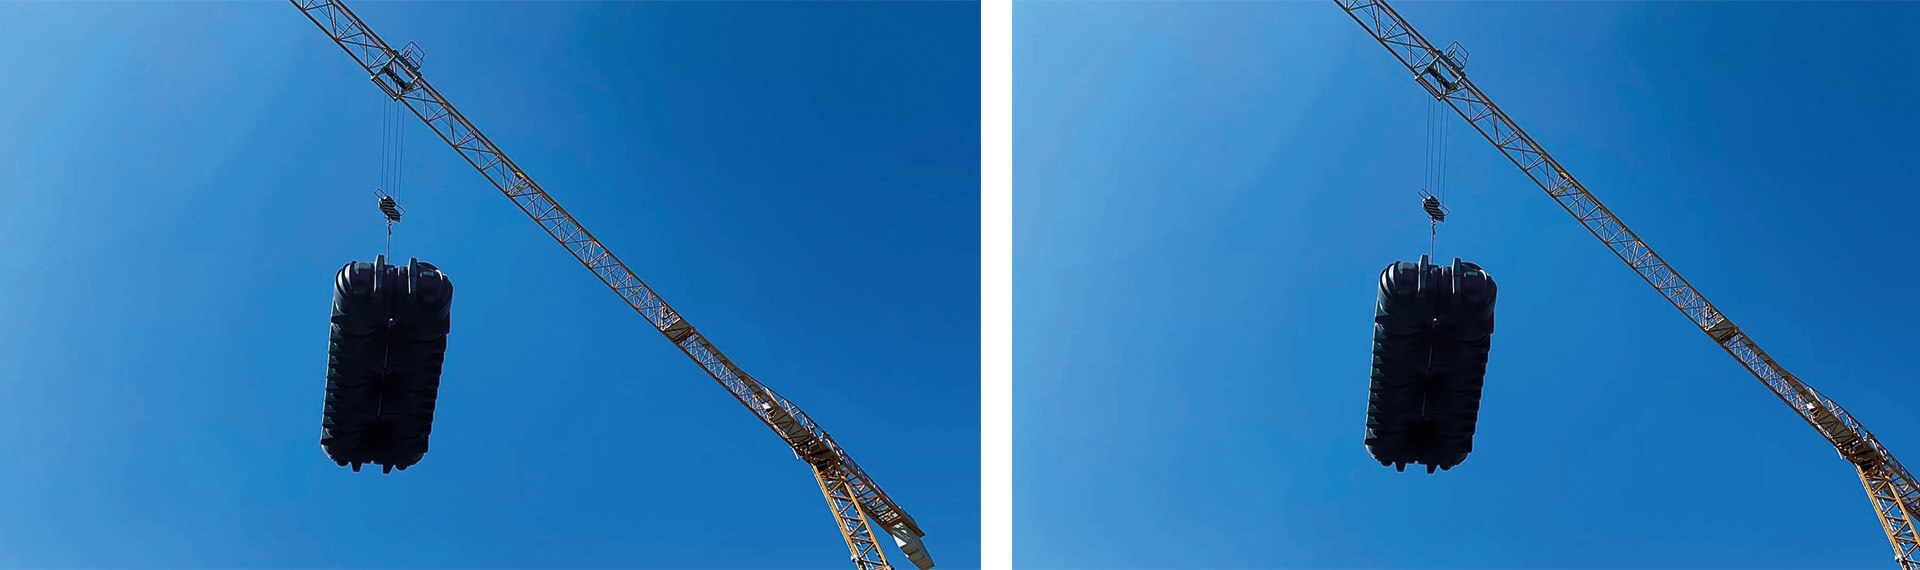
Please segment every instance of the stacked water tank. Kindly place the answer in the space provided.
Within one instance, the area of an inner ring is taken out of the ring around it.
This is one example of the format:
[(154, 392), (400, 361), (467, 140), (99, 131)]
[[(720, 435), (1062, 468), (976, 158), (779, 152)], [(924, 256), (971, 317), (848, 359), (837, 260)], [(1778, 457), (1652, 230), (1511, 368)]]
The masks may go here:
[(403, 470), (419, 462), (426, 453), (450, 326), (451, 281), (432, 264), (411, 259), (405, 267), (388, 265), (383, 255), (371, 263), (351, 261), (336, 274), (321, 446), (335, 463), (358, 470), (364, 464), (379, 464), (386, 473), (397, 467)]
[(1458, 466), (1471, 451), (1489, 352), (1497, 287), (1491, 277), (1477, 265), (1455, 258), (1451, 266), (1435, 266), (1423, 255), (1418, 262), (1393, 262), (1381, 274), (1376, 309), (1372, 368), (1365, 445), (1376, 461), (1403, 471), (1407, 464), (1425, 465), (1429, 473)]

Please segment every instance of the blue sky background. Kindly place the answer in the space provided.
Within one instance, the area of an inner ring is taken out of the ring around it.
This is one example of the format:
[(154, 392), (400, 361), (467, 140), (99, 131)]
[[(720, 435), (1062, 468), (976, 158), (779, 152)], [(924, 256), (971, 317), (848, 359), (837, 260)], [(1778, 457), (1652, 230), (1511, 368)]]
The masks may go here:
[[(806, 465), (412, 117), (400, 201), (411, 213), (396, 230), (394, 253), (437, 263), (455, 282), (454, 324), (431, 452), (417, 468), (387, 476), (335, 467), (318, 448), (330, 285), (341, 264), (379, 254), (384, 236), (371, 192), (379, 180), (382, 95), (336, 45), (288, 3), (0, 3), (0, 20), (18, 23), (0, 41), (8, 88), (0, 89), (0, 275), (0, 489), (0, 567), (605, 567), (844, 568), (849, 556)], [(741, 366), (811, 412), (928, 531), (927, 544), (943, 568), (978, 566), (978, 8), (976, 4), (364, 3), (352, 6), (389, 41), (423, 46), (426, 76), (476, 124)]]
[[(1427, 226), (1414, 194), (1422, 181), (1426, 95), (1395, 60), (1332, 2), (1017, 2), (1014, 12), (1014, 537), (1016, 563), (1031, 568), (1885, 568), (1892, 555), (1852, 469), (1814, 432), (1454, 115), (1448, 197), (1454, 214), (1441, 230), (1439, 253), (1483, 264), (1502, 291), (1476, 452), (1451, 473), (1398, 473), (1371, 462), (1362, 446), (1372, 305), (1379, 270), (1427, 250)], [(1915, 308), (1902, 291), (1920, 275), (1911, 261), (1912, 213), (1920, 208), (1915, 78), (1902, 70), (1899, 38), (1920, 7), (1893, 3), (1403, 2), (1399, 11), (1431, 40), (1469, 48), (1468, 75), (1599, 197), (1788, 368), (1856, 413), (1897, 454), (1920, 458), (1920, 419), (1910, 407)]]

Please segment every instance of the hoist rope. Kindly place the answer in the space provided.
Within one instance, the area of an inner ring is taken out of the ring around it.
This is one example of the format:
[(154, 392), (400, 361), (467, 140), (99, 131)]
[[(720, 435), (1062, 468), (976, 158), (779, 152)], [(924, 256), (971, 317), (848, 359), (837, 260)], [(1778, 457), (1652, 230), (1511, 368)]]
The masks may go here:
[[(1437, 123), (1437, 100), (1429, 99), (1424, 124), (1425, 129), (1424, 168), (1424, 189), (1429, 196), (1437, 197), (1441, 194), (1442, 176), (1440, 171), (1441, 163), (1438, 159), (1436, 149), (1438, 141), (1441, 137)], [(1429, 219), (1429, 258), (1437, 259), (1437, 226), (1440, 221), (1436, 215), (1437, 210), (1429, 207), (1427, 212)]]
[(1425, 205), (1429, 217), (1430, 235), (1430, 257), (1437, 259), (1437, 226), (1442, 220), (1443, 212), (1440, 207), (1445, 201), (1447, 188), (1446, 171), (1450, 125), (1438, 107), (1444, 104), (1439, 98), (1428, 100), (1425, 124), (1425, 146), (1424, 151), (1425, 165), (1423, 190), (1438, 203)]
[(391, 101), (389, 106), (393, 113), (394, 136), (396, 143), (396, 148), (394, 156), (395, 174), (394, 184), (396, 188), (388, 195), (396, 196), (401, 192), (404, 181), (404, 173), (405, 127), (406, 123), (402, 110), (403, 104), (397, 101)]
[(1446, 175), (1447, 162), (1449, 147), (1449, 141), (1450, 123), (1445, 115), (1437, 113), (1436, 120), (1438, 124), (1439, 135), (1438, 146), (1438, 163), (1436, 167), (1439, 174), (1438, 191), (1441, 201), (1445, 204), (1448, 183)]
[(392, 258), (392, 229), (399, 216), (397, 208), (389, 211), (395, 197), (400, 193), (404, 175), (403, 161), (404, 157), (404, 118), (400, 112), (401, 103), (397, 101), (389, 101), (383, 110), (382, 125), (381, 166), (379, 193), (382, 197), (380, 204), (386, 227), (386, 252), (388, 260)]
[(1435, 101), (1429, 99), (1423, 124), (1425, 130), (1424, 135), (1423, 160), (1423, 189), (1431, 190), (1435, 187), (1434, 164), (1432, 153), (1434, 134), (1433, 118)]
[(1430, 221), (1430, 249), (1429, 258), (1437, 259), (1437, 226), (1438, 222)]
[(391, 152), (393, 144), (392, 137), (392, 114), (390, 106), (383, 106), (381, 119), (380, 176), (378, 189), (386, 191), (390, 188), (391, 176)]

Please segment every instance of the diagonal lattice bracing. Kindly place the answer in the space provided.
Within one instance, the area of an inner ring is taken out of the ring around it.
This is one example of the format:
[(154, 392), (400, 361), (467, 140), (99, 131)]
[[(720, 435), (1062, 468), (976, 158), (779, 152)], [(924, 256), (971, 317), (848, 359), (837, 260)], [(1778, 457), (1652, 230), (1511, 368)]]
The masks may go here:
[(1920, 570), (1913, 514), (1920, 509), (1920, 488), (1902, 465), (1848, 412), (1787, 372), (1570, 175), (1456, 67), (1442, 58), (1442, 53), (1401, 18), (1384, 0), (1335, 0), (1338, 4), (1416, 77), (1416, 81), (1449, 106), (1679, 311), (1709, 336), (1855, 464), (1902, 569)]
[[(924, 535), (914, 521), (800, 408), (767, 388), (740, 369), (660, 297), (464, 117), (419, 73), (417, 53), (392, 48), (338, 0), (289, 0), (348, 53), (383, 91), (404, 105), (575, 258), (794, 449), (796, 454), (833, 476), (838, 495), (828, 492), (830, 504), (837, 495), (861, 513), (859, 528), (847, 532), (862, 533), (865, 539), (857, 541), (849, 535), (849, 544), (871, 545), (876, 558), (879, 550), (866, 521), (869, 516), (897, 535), (915, 540)], [(832, 504), (839, 520), (843, 509)], [(855, 548), (856, 561), (864, 556)]]

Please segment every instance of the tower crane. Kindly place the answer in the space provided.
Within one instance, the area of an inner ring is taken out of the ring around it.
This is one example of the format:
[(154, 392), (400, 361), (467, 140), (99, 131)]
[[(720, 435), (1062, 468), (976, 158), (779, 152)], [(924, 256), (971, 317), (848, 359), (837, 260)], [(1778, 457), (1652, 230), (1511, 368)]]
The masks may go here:
[(1456, 42), (1443, 52), (1418, 33), (1385, 0), (1336, 0), (1342, 9), (1388, 50), (1429, 94), (1449, 106), (1665, 298), (1834, 446), (1855, 468), (1895, 554), (1896, 563), (1905, 570), (1920, 570), (1916, 554), (1920, 544), (1914, 525), (1920, 510), (1920, 488), (1913, 477), (1863, 425), (1835, 402), (1784, 369), (1620, 221), (1464, 75), (1464, 52)]
[(872, 527), (876, 525), (892, 536), (897, 547), (921, 570), (935, 566), (920, 539), (926, 535), (912, 518), (888, 496), (833, 439), (805, 412), (740, 369), (596, 239), (458, 111), (420, 74), (420, 52), (411, 44), (398, 51), (383, 40), (339, 0), (289, 0), (352, 58), (387, 96), (403, 104), (574, 257), (781, 438), (811, 468), (858, 570), (891, 570)]

